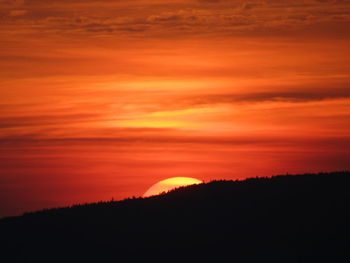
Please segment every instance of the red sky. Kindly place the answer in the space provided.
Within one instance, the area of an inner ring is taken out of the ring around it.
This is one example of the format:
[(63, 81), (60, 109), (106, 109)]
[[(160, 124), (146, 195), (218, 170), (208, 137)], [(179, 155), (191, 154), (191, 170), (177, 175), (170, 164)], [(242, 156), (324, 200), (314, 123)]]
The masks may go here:
[(142, 195), (152, 184), (167, 178), (188, 176), (207, 181), (214, 179), (233, 179), (287, 173), (313, 172), (350, 169), (350, 1), (334, 0), (254, 0), (250, 1), (200, 0), (127, 0), (117, 1), (77, 0), (0, 0), (0, 216), (16, 215), (28, 211), (57, 206)]

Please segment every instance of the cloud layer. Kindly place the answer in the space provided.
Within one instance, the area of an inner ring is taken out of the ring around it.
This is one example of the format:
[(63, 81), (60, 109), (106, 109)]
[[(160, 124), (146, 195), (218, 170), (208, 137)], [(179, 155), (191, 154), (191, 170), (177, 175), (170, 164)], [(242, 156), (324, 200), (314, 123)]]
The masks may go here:
[(0, 18), (2, 23), (1, 30), (5, 32), (11, 31), (15, 26), (18, 33), (38, 32), (66, 34), (89, 34), (118, 37), (154, 35), (159, 37), (172, 35), (177, 37), (190, 34), (203, 35), (243, 35), (262, 34), (266, 35), (297, 34), (312, 34), (320, 36), (325, 34), (345, 37), (349, 35), (350, 9), (350, 1), (319, 1), (315, 0), (297, 1), (264, 1), (260, 0), (244, 1), (135, 1), (131, 0), (123, 1), (92, 1), (1, 1), (2, 8)]

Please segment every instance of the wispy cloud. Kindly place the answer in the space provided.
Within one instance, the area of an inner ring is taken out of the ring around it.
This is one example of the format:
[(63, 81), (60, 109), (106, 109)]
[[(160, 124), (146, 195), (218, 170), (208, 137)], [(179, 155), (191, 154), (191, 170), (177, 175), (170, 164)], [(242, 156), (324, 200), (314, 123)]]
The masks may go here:
[(139, 1), (92, 1), (25, 1), (21, 2), (3, 1), (2, 30), (10, 29), (14, 26), (21, 26), (24, 30), (36, 32), (41, 30), (64, 33), (100, 33), (104, 35), (109, 34), (115, 37), (113, 33), (127, 31), (131, 34), (139, 34), (147, 30), (147, 34), (162, 35), (167, 32), (179, 32), (197, 34), (232, 35), (232, 33), (248, 35), (259, 33), (278, 35), (294, 32), (320, 35), (321, 34), (336, 34), (344, 36), (349, 32), (346, 25), (350, 22), (350, 3), (346, 1), (282, 1), (284, 2), (254, 0), (250, 1), (158, 1), (144, 1), (143, 8), (139, 8)]

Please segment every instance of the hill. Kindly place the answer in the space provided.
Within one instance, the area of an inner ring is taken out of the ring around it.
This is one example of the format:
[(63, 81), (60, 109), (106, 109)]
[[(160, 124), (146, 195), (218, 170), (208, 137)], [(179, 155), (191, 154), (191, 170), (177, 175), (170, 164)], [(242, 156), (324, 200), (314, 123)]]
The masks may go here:
[(65, 208), (52, 209), (26, 214), (19, 217), (5, 218), (0, 220), (2, 258), (8, 258), (7, 262), (84, 262), (88, 261), (103, 262), (179, 261), (188, 262), (349, 262), (350, 244), (349, 208), (350, 194), (350, 172), (335, 172), (330, 173), (277, 176), (270, 178), (254, 178), (241, 181), (214, 181), (209, 183), (180, 188), (165, 194), (148, 198), (138, 198), (82, 205)]

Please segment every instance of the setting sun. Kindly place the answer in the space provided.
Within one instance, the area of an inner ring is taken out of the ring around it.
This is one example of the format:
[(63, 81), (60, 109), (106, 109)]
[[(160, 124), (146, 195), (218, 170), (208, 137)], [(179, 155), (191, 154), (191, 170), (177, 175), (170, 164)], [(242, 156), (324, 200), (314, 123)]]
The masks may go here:
[(202, 181), (194, 178), (182, 177), (175, 177), (164, 180), (163, 180), (155, 184), (148, 189), (143, 196), (143, 197), (147, 197), (156, 195), (160, 194), (164, 192), (167, 192), (173, 189), (178, 187), (185, 186), (202, 183)]

